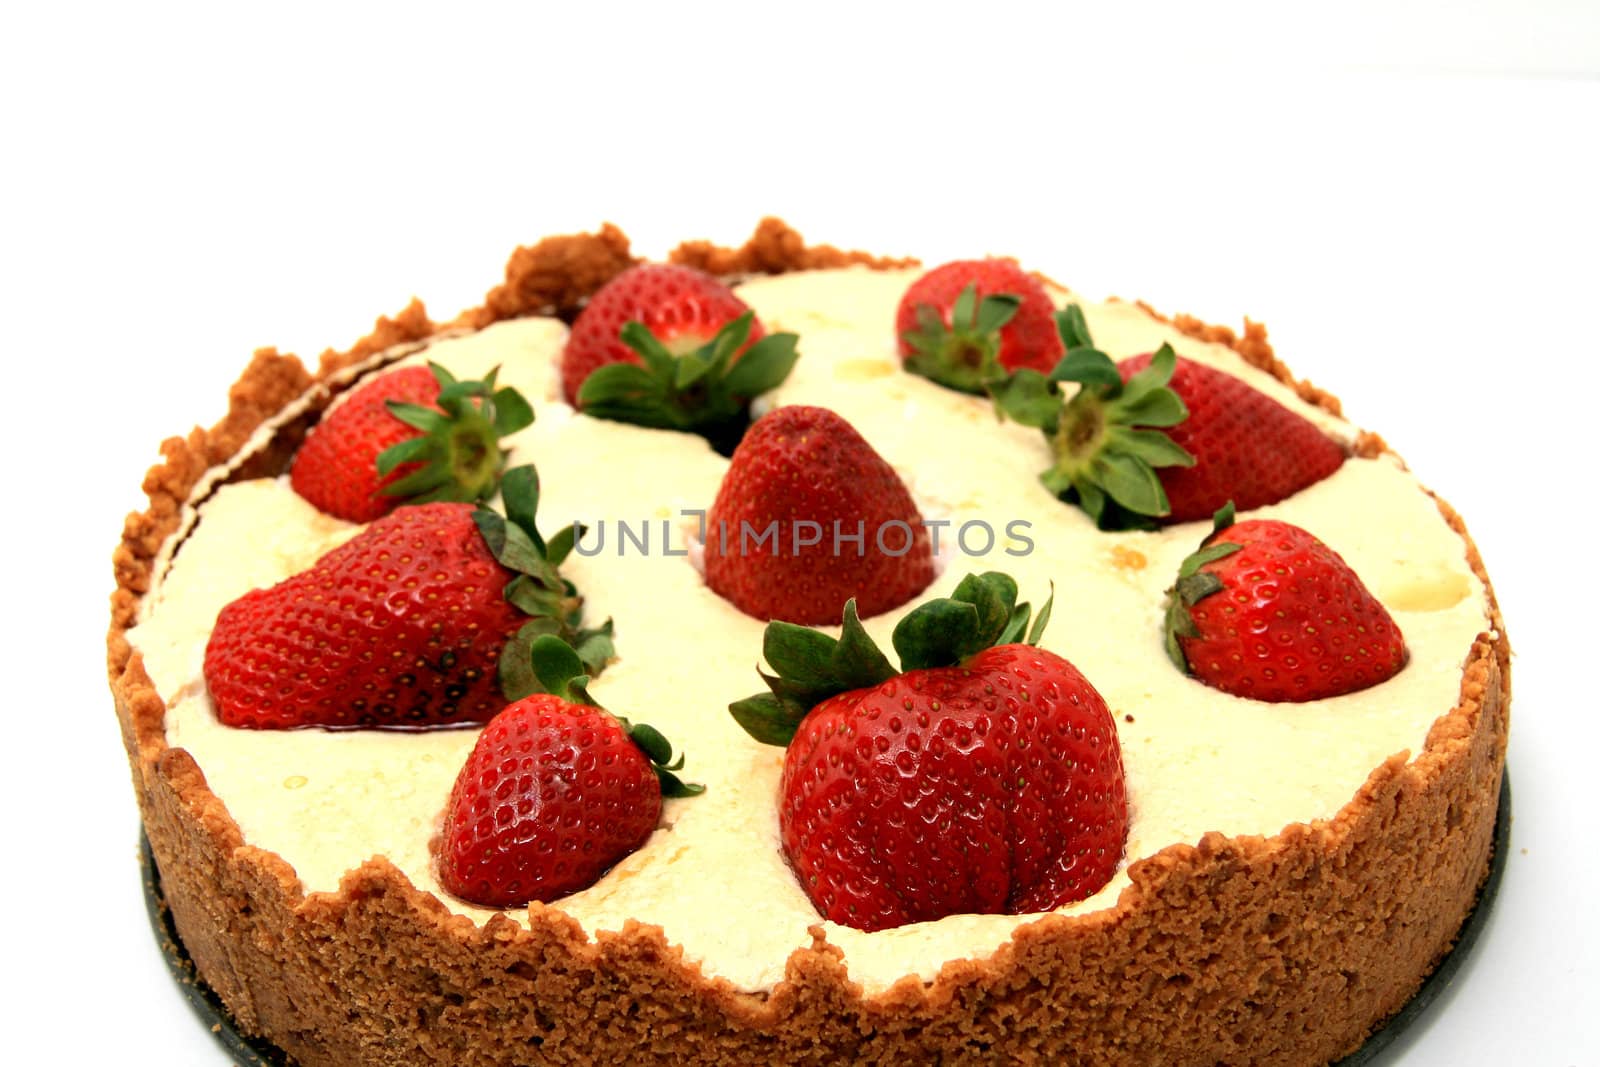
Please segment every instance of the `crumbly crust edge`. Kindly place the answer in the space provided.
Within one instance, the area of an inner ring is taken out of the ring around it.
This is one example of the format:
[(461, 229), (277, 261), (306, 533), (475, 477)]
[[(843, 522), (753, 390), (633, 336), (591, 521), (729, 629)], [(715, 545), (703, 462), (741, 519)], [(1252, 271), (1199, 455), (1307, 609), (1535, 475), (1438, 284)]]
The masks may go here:
[[(230, 393), (229, 413), (214, 427), (167, 440), (144, 483), (150, 507), (128, 517), (116, 552), (107, 666), (140, 807), (178, 928), (197, 966), (247, 1033), (265, 1035), (303, 1063), (601, 1062), (624, 1053), (692, 1054), (710, 1063), (852, 1057), (865, 1063), (938, 1056), (1108, 1063), (1231, 1059), (1321, 1063), (1347, 1053), (1407, 1000), (1452, 942), (1487, 870), (1509, 717), (1510, 644), (1482, 562), (1457, 513), (1438, 502), (1488, 592), (1492, 626), (1467, 654), (1459, 703), (1435, 723), (1418, 758), (1390, 757), (1334, 819), (1259, 838), (1208, 834), (1195, 845), (1176, 844), (1130, 867), (1131, 884), (1112, 908), (1081, 917), (1050, 916), (1024, 926), (989, 959), (951, 961), (930, 985), (910, 977), (870, 999), (847, 977), (840, 952), (813, 929), (813, 945), (790, 956), (784, 981), (768, 994), (747, 994), (687, 963), (657, 927), (634, 923), (592, 941), (559, 909), (533, 905), (527, 929), (499, 918), (480, 928), (417, 888), (380, 856), (347, 873), (337, 893), (304, 894), (292, 869), (275, 853), (248, 845), (188, 752), (165, 744), (165, 708), (126, 638), (162, 544), (178, 527), (185, 500), (206, 470), (232, 457), (266, 418), (338, 371), (393, 346), (532, 313), (570, 316), (603, 281), (635, 262), (626, 237), (609, 223), (597, 233), (547, 239), (517, 251), (483, 305), (446, 324), (433, 323), (416, 300), (345, 352), (325, 352), (314, 375), (293, 356), (260, 349)], [(741, 249), (686, 242), (668, 258), (722, 275), (915, 263), (807, 244), (787, 225), (769, 217)], [(1190, 336), (1226, 345), (1329, 412), (1340, 412), (1334, 396), (1292, 377), (1254, 321), (1238, 332), (1181, 315), (1168, 318), (1141, 303), (1145, 312)], [(283, 464), (297, 442), (293, 429), (241, 471), (246, 477)], [(1363, 433), (1354, 448), (1362, 456), (1387, 451), (1380, 437)]]

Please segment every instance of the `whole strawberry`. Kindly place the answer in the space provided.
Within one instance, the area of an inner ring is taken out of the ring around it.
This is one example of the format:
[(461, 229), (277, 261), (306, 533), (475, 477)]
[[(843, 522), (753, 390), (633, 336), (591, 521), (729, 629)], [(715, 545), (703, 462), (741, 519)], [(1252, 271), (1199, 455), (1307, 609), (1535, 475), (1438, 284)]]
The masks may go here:
[[(518, 467), (506, 475), (504, 494), (510, 521), (487, 509), (451, 502), (402, 507), (375, 522), (310, 568), (268, 589), (252, 591), (222, 608), (207, 644), (202, 672), (223, 724), (253, 728), (336, 727), (423, 727), (487, 721), (510, 700), (534, 691), (517, 661), (538, 634), (555, 634), (575, 645), (596, 674), (611, 654), (610, 623), (593, 630), (580, 629), (582, 600), (557, 569), (576, 536), (569, 527), (547, 545), (532, 526), (538, 491), (533, 467)], [(516, 654), (502, 664), (502, 651), (509, 646)]]
[(931, 543), (920, 513), (901, 479), (846, 420), (828, 409), (798, 405), (777, 408), (755, 423), (737, 447), (706, 520), (705, 573), (708, 585), (751, 617), (818, 625), (835, 621), (847, 601), (855, 598), (862, 615), (870, 617), (906, 603), (933, 580)]
[[(1025, 369), (988, 385), (1001, 414), (1044, 431), (1056, 459), (1040, 478), (1048, 489), (1085, 510), (1103, 528), (1112, 529), (1204, 519), (1231, 500), (1250, 509), (1282, 500), (1335, 472), (1346, 458), (1342, 447), (1310, 422), (1234, 376), (1176, 356), (1170, 346), (1116, 363), (1092, 345), (1081, 309), (1072, 305), (1056, 317), (1068, 353), (1048, 375)], [(1065, 396), (1058, 383), (1077, 382), (1077, 392)]]
[(1214, 531), (1183, 564), (1168, 599), (1165, 647), (1176, 665), (1216, 690), (1267, 702), (1303, 702), (1337, 696), (1373, 686), (1399, 673), (1408, 659), (1403, 636), (1390, 615), (1337, 553), (1301, 527), (1275, 520), (1234, 521), (1231, 506), (1218, 513)]
[(498, 440), (532, 423), (533, 410), (514, 388), (496, 388), (494, 372), (482, 381), (459, 382), (442, 367), (432, 364), (388, 371), (357, 387), (312, 430), (294, 458), (289, 478), (296, 492), (322, 511), (353, 522), (371, 522), (403, 502), (472, 501), (493, 496), (506, 460)]
[(441, 885), (457, 897), (487, 907), (518, 907), (534, 900), (547, 902), (589, 886), (614, 864), (641, 846), (656, 828), (664, 796), (691, 796), (704, 789), (678, 780), (669, 742), (650, 726), (632, 724), (591, 703), (583, 686), (586, 668), (568, 645), (546, 634), (531, 644), (530, 663), (546, 692), (520, 699), (496, 715), (482, 732), (456, 780), (445, 815), (439, 872)]
[(766, 335), (762, 325), (730, 289), (707, 274), (677, 265), (643, 264), (620, 273), (597, 292), (574, 323), (560, 362), (563, 387), (567, 400), (590, 415), (652, 427), (702, 432), (727, 451), (745, 426), (748, 400), (781, 384), (797, 360), (795, 334)]
[[(1188, 417), (1165, 431), (1174, 444), (1195, 456), (1194, 465), (1164, 468), (1159, 474), (1171, 508), (1164, 521), (1175, 522), (1208, 518), (1230, 500), (1243, 511), (1278, 502), (1334, 473), (1345, 460), (1344, 448), (1306, 419), (1231, 374), (1179, 357), (1168, 385), (1188, 409)], [(1152, 364), (1153, 355), (1147, 354), (1118, 361), (1117, 371), (1125, 383)]]
[(933, 269), (916, 280), (903, 296), (895, 316), (899, 348), (907, 369), (952, 388), (980, 394), (988, 381), (1004, 372), (1027, 368), (1047, 374), (1065, 352), (1053, 319), (1054, 305), (1040, 281), (1009, 259), (957, 260)]
[(763, 654), (776, 674), (765, 678), (771, 690), (730, 706), (734, 718), (758, 741), (788, 746), (780, 787), (779, 824), (784, 853), (823, 918), (869, 932), (959, 913), (1026, 913), (1050, 910), (1094, 894), (1112, 877), (1123, 855), (1128, 821), (1124, 775), (1115, 725), (1099, 693), (1068, 661), (1034, 646), (1049, 616), (1048, 603), (1030, 630), (1028, 606), (1015, 606), (1016, 586), (1008, 576), (992, 573), (967, 576), (949, 599), (931, 600), (903, 618), (892, 637), (903, 666), (898, 673), (861, 627), (853, 604), (847, 605), (840, 639), (775, 621), (767, 627)]

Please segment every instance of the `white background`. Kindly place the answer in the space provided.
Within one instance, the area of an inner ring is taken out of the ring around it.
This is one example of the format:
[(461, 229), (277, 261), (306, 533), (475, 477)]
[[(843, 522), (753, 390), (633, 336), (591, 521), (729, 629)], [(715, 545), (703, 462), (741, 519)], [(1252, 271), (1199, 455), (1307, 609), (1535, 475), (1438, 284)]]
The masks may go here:
[(482, 299), (513, 245), (614, 220), (654, 255), (688, 235), (738, 242), (764, 213), (781, 213), (812, 239), (936, 260), (989, 252), (1013, 255), (1088, 292), (1138, 296), (1215, 321), (1264, 320), (1290, 367), (1340, 395), (1354, 420), (1379, 430), (1467, 519), (1495, 579), (1517, 653), (1511, 769), (1517, 793), (1515, 839), (1495, 919), (1451, 996), (1393, 1059), (1408, 1064), (1597, 1062), (1596, 869), (1593, 474), (1600, 238), (1600, 19), (1595, 4), (1143, 5), (1116, 9), (835, 5), (505, 11), (461, 6), (450, 15), (343, 9), (59, 6), (48, 16), (0, 15), (0, 278), (13, 415), (4, 432), (11, 465), (5, 662), (11, 673), (6, 801), (12, 819), (3, 909), (12, 973), (29, 987), (7, 1037), (51, 1062), (88, 1061), (85, 1044), (128, 1063), (222, 1063), (167, 978), (146, 928), (133, 854), (138, 822), (101, 669), (110, 550), (161, 438), (221, 416), (227, 387), (258, 344), (304, 353), (350, 342), (417, 293), (440, 319)]

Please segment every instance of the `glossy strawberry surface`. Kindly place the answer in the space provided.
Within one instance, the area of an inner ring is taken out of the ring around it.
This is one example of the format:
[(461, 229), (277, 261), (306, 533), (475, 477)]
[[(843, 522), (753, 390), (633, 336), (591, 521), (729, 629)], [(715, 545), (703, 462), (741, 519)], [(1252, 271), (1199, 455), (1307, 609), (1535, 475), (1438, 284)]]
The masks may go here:
[(518, 907), (532, 900), (550, 901), (588, 886), (616, 862), (641, 846), (655, 829), (661, 812), (661, 786), (647, 756), (630, 740), (622, 725), (604, 710), (539, 693), (510, 704), (486, 726), (457, 778), (446, 812), (439, 868), (441, 884), (456, 897), (487, 907)]
[(413, 366), (386, 372), (356, 388), (308, 434), (291, 467), (291, 485), (298, 494), (324, 512), (353, 522), (369, 522), (386, 514), (401, 502), (399, 498), (381, 494), (379, 490), (418, 468), (416, 464), (404, 464), (385, 477), (377, 473), (377, 458), (385, 449), (419, 435), (419, 431), (401, 421), (386, 407), (389, 400), (432, 406), (441, 388), (427, 366)]
[[(561, 358), (561, 379), (566, 400), (574, 405), (584, 380), (599, 367), (618, 362), (641, 364), (641, 357), (621, 340), (622, 327), (637, 320), (671, 350), (682, 355), (709, 342), (720, 330), (750, 310), (729, 288), (714, 278), (692, 268), (663, 264), (642, 264), (623, 271), (595, 293), (574, 323)], [(765, 335), (759, 320), (753, 322), (744, 349), (750, 347)]]
[[(1208, 546), (1239, 545), (1239, 549), (1201, 565), (1198, 574), (1211, 576), (1214, 591), (1197, 596), (1187, 608), (1195, 633), (1176, 637), (1191, 674), (1214, 688), (1243, 697), (1272, 702), (1300, 702), (1342, 695), (1376, 685), (1399, 673), (1408, 659), (1403, 635), (1389, 613), (1336, 552), (1302, 528), (1276, 520), (1248, 520), (1227, 526), (1208, 539)], [(1184, 579), (1180, 579), (1177, 595), (1182, 596)]]
[[(1066, 351), (1056, 328), (1054, 304), (1041, 282), (1011, 259), (990, 259), (950, 261), (922, 275), (907, 290), (897, 308), (895, 326), (902, 358), (912, 356), (914, 349), (905, 336), (919, 330), (919, 306), (931, 306), (946, 329), (952, 325), (952, 310), (963, 289), (973, 285), (979, 298), (1007, 293), (1021, 299), (1015, 314), (998, 332), (997, 362), (1006, 370), (1030, 368), (1047, 374)], [(971, 351), (964, 358), (977, 358)], [(963, 358), (959, 353), (952, 353), (952, 358)]]
[(933, 581), (932, 543), (915, 503), (898, 475), (847, 421), (828, 409), (798, 405), (778, 408), (755, 423), (735, 451), (706, 521), (705, 569), (707, 584), (749, 616), (806, 624), (836, 623), (847, 599), (856, 598), (861, 616), (870, 617), (905, 603)]
[(528, 618), (502, 595), (511, 573), (495, 560), (473, 520), (474, 506), (458, 502), (400, 507), (318, 561), (311, 569), (231, 602), (220, 612), (206, 649), (203, 674), (222, 721), (234, 727), (283, 728), (313, 725), (415, 727), (488, 720), (505, 705), (495, 680), (500, 649)]
[(828, 699), (807, 714), (788, 749), (781, 785), (779, 819), (784, 850), (803, 886), (823, 917), (855, 928), (877, 930), (959, 913), (1024, 913), (1048, 910), (1091, 895), (1109, 880), (1120, 861), (1128, 828), (1124, 773), (1114, 724), (1101, 696), (1071, 664), (1050, 652), (1014, 643), (979, 652), (963, 666), (911, 670), (870, 689), (850, 691)]
[[(1161, 520), (1169, 523), (1209, 518), (1229, 500), (1244, 511), (1280, 501), (1332, 474), (1345, 461), (1344, 449), (1314, 424), (1235, 376), (1180, 357), (1169, 385), (1188, 409), (1188, 418), (1164, 430), (1172, 442), (1194, 455), (1194, 466), (1165, 466), (1157, 472), (1172, 510)], [(1150, 364), (1149, 354), (1118, 361), (1117, 370), (1125, 382)]]

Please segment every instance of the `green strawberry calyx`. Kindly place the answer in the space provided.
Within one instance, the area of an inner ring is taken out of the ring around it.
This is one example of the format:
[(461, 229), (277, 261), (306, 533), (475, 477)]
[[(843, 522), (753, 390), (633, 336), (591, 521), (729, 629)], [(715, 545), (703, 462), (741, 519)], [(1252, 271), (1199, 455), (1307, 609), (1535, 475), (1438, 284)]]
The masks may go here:
[(1036, 646), (1050, 617), (1054, 593), (1033, 619), (1030, 604), (1016, 604), (1018, 589), (1014, 580), (1001, 572), (967, 575), (948, 598), (928, 600), (902, 618), (892, 633), (892, 644), (902, 663), (897, 671), (861, 624), (853, 597), (844, 607), (842, 633), (837, 639), (818, 630), (781, 621), (769, 622), (764, 633), (763, 655), (775, 674), (758, 671), (769, 690), (730, 704), (732, 716), (756, 741), (786, 747), (807, 714), (817, 705), (839, 693), (871, 688), (907, 671), (959, 665), (988, 648), (1022, 642)]
[(590, 676), (598, 676), (615, 654), (612, 621), (591, 629), (582, 626), (583, 600), (573, 583), (558, 570), (584, 531), (575, 524), (564, 528), (546, 542), (535, 525), (540, 489), (536, 468), (527, 464), (505, 472), (500, 490), (505, 514), (481, 505), (472, 517), (493, 557), (515, 576), (505, 585), (504, 598), (530, 617), (501, 652), (498, 671), (501, 691), (509, 701), (546, 690), (529, 664), (530, 647), (540, 636), (552, 636), (571, 648)]
[(706, 436), (718, 450), (730, 450), (748, 424), (750, 400), (784, 382), (798, 358), (796, 333), (768, 334), (739, 356), (751, 333), (755, 313), (747, 312), (720, 329), (710, 341), (688, 352), (676, 353), (639, 322), (629, 322), (621, 329), (621, 340), (639, 356), (642, 363), (610, 363), (595, 370), (584, 381), (577, 394), (577, 406), (588, 415), (642, 426), (693, 432)]
[(499, 441), (534, 422), (534, 410), (516, 388), (496, 386), (497, 367), (481, 380), (459, 381), (441, 365), (429, 362), (429, 367), (440, 387), (436, 408), (395, 400), (385, 402), (392, 416), (421, 433), (381, 451), (375, 464), (380, 477), (387, 477), (406, 463), (420, 466), (383, 486), (379, 492), (415, 504), (445, 501), (469, 502), (489, 499), (494, 494), (508, 458)]
[(1192, 619), (1191, 610), (1199, 601), (1225, 589), (1225, 584), (1219, 576), (1200, 568), (1240, 551), (1243, 546), (1237, 543), (1215, 540), (1220, 533), (1234, 524), (1235, 505), (1230, 501), (1214, 514), (1212, 532), (1201, 542), (1201, 546), (1181, 563), (1175, 584), (1168, 589), (1164, 626), (1164, 644), (1168, 656), (1179, 670), (1187, 674), (1192, 672), (1179, 637), (1197, 638), (1203, 635)]
[(998, 357), (1001, 344), (1000, 332), (1016, 314), (1022, 303), (1021, 296), (1008, 293), (993, 294), (978, 298), (975, 284), (968, 284), (960, 292), (951, 306), (948, 325), (937, 306), (931, 303), (919, 303), (916, 308), (917, 327), (902, 333), (901, 338), (912, 351), (903, 362), (906, 369), (953, 389), (976, 394), (983, 393), (986, 382), (1003, 373)]
[(684, 782), (677, 774), (684, 766), (684, 756), (680, 752), (674, 761), (672, 745), (658, 729), (646, 724), (635, 724), (601, 706), (590, 696), (587, 686), (591, 677), (588, 666), (570, 644), (551, 634), (541, 634), (529, 643), (524, 665), (536, 678), (543, 692), (569, 703), (593, 707), (614, 719), (633, 743), (647, 758), (660, 783), (663, 798), (686, 797), (702, 794), (706, 788), (702, 784)]
[[(1196, 458), (1161, 431), (1187, 419), (1188, 408), (1168, 384), (1176, 368), (1176, 353), (1165, 343), (1154, 353), (1148, 366), (1124, 383), (1112, 359), (1093, 346), (1081, 308), (1074, 304), (1057, 314), (1057, 328), (1068, 351), (1048, 375), (1027, 368), (989, 381), (986, 386), (1001, 416), (1041, 430), (1050, 442), (1055, 461), (1039, 478), (1050, 491), (1083, 509), (1102, 529), (1148, 528), (1154, 519), (1170, 514), (1170, 504), (1155, 468), (1193, 466)], [(1059, 383), (1071, 381), (1079, 388), (1066, 398)]]

